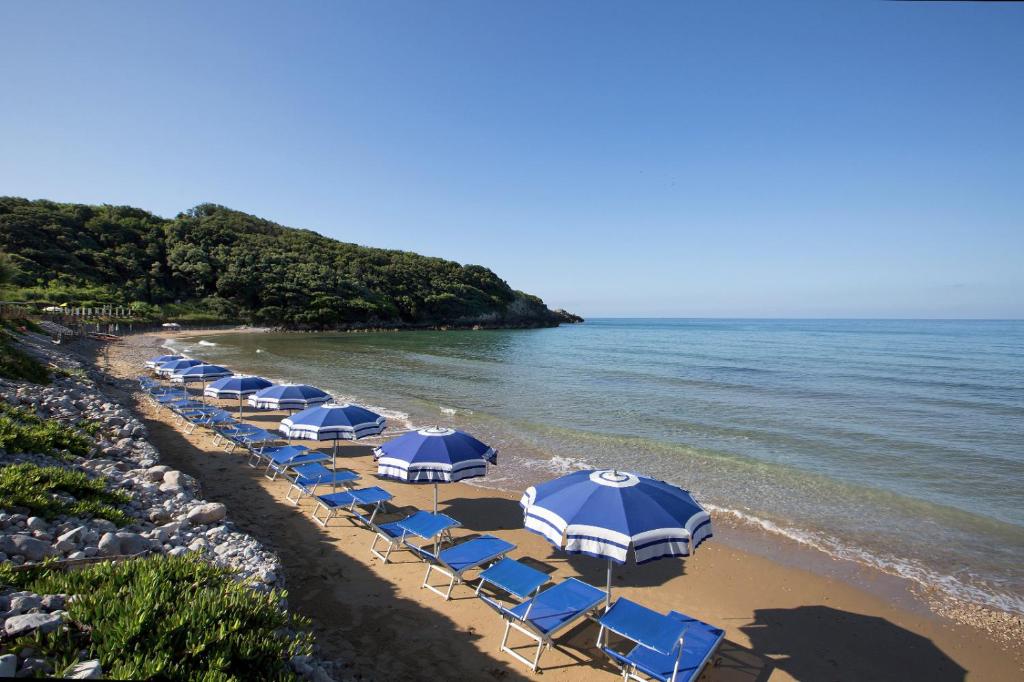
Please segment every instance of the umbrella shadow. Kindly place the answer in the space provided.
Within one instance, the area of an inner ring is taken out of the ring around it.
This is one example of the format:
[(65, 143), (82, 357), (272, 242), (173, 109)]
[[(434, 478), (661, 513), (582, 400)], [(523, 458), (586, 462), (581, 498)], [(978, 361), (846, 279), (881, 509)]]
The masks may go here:
[(927, 638), (881, 618), (816, 605), (784, 609), (765, 609), (754, 611), (754, 622), (739, 628), (750, 638), (753, 653), (765, 659), (770, 658), (773, 665), (799, 680), (821, 679), (836, 680), (927, 680), (941, 682), (959, 682), (965, 679), (966, 671)]
[(439, 501), (439, 509), (462, 523), (462, 527), (470, 531), (489, 532), (519, 528), (523, 526), (523, 510), (516, 501), (497, 497), (486, 497), (478, 498), (464, 497), (445, 500), (443, 496)]

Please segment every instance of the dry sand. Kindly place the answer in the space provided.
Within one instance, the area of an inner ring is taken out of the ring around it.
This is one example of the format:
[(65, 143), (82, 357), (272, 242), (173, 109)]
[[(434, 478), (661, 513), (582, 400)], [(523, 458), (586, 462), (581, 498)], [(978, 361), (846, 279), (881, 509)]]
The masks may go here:
[[(695, 557), (620, 568), (614, 572), (615, 592), (660, 611), (675, 609), (726, 629), (726, 641), (720, 649), (720, 663), (704, 673), (707, 681), (804, 680), (1024, 680), (1024, 644), (999, 642), (980, 629), (899, 605), (844, 581), (736, 549), (713, 539), (702, 546)], [(232, 521), (279, 553), (285, 567), (291, 607), (311, 618), (325, 656), (351, 662), (356, 672), (377, 679), (527, 679), (535, 676), (499, 649), (503, 622), (465, 586), (456, 586), (450, 602), (420, 587), (425, 565), (406, 551), (395, 552), (387, 566), (369, 554), (370, 533), (339, 517), (325, 529), (311, 521), (309, 497), (298, 508), (285, 501), (286, 483), (270, 481), (246, 465), (244, 457), (214, 449), (204, 432), (184, 436), (146, 402), (136, 402), (164, 462), (199, 479), (206, 498), (226, 503)], [(605, 563), (586, 557), (568, 557), (523, 528), (518, 496), (464, 484), (441, 486), (441, 510), (464, 523), (456, 539), (491, 531), (517, 544), (514, 557), (527, 559), (557, 579), (573, 575), (603, 586)], [(618, 672), (594, 646), (597, 626), (588, 622), (568, 632), (541, 658), (541, 677), (551, 680), (614, 680)], [(136, 377), (143, 359), (159, 352), (158, 336), (139, 335), (97, 351), (97, 363), (112, 376)], [(339, 449), (339, 465), (359, 472), (365, 485), (377, 485), (370, 446), (350, 443)], [(396, 506), (430, 508), (432, 488), (387, 481), (382, 484), (395, 495)], [(284, 414), (248, 412), (246, 419), (272, 429)]]

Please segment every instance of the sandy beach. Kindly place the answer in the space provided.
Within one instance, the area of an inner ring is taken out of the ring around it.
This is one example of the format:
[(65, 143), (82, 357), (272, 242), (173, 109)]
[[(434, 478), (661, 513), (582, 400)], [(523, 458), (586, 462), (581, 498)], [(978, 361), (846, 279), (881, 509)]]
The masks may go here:
[[(1024, 643), (991, 637), (984, 629), (904, 606), (900, 599), (886, 599), (839, 578), (737, 548), (724, 537), (704, 544), (693, 558), (619, 567), (614, 574), (615, 593), (661, 611), (675, 609), (725, 629), (727, 640), (720, 649), (720, 662), (705, 673), (705, 680), (1012, 680), (1024, 676)], [(325, 529), (310, 520), (308, 497), (299, 508), (285, 500), (287, 485), (247, 466), (244, 457), (214, 448), (202, 430), (187, 436), (172, 426), (167, 414), (134, 397), (164, 462), (198, 479), (207, 497), (224, 502), (237, 525), (277, 552), (285, 565), (290, 606), (311, 619), (325, 656), (351, 662), (356, 672), (374, 679), (530, 679), (528, 670), (499, 650), (503, 622), (465, 586), (457, 586), (449, 602), (421, 587), (425, 565), (407, 551), (396, 552), (387, 566), (369, 553), (370, 533), (340, 516)], [(558, 579), (574, 575), (599, 586), (604, 582), (604, 563), (587, 557), (568, 557), (523, 528), (517, 494), (461, 484), (440, 487), (441, 510), (462, 522), (455, 539), (492, 532), (518, 545), (511, 556), (528, 561)], [(615, 679), (618, 671), (595, 646), (597, 627), (588, 622), (568, 632), (540, 660), (544, 679), (570, 680)], [(137, 335), (98, 349), (97, 366), (118, 378), (138, 376), (144, 359), (158, 353), (160, 335)], [(369, 444), (342, 444), (337, 465), (359, 472), (365, 485), (378, 485)], [(381, 484), (395, 495), (395, 506), (429, 508), (433, 488), (387, 481)], [(273, 428), (284, 414), (247, 411), (245, 420)]]

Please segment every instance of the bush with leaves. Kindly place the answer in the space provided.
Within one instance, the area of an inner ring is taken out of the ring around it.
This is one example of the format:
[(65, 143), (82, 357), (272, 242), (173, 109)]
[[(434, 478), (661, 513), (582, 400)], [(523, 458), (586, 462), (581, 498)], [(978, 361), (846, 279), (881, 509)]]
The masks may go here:
[(0, 329), (0, 376), (8, 379), (28, 381), (39, 384), (50, 384), (50, 374), (46, 367), (16, 346), (12, 338), (6, 330)]
[(58, 457), (67, 454), (88, 458), (94, 444), (92, 440), (75, 429), (57, 421), (44, 419), (28, 409), (20, 407), (16, 407), (0, 401), (0, 448), (13, 452), (26, 453), (39, 453)]
[(9, 509), (16, 507), (28, 509), (30, 514), (51, 520), (60, 515), (103, 518), (122, 526), (132, 521), (131, 517), (116, 506), (127, 504), (131, 499), (125, 492), (107, 489), (104, 478), (91, 478), (81, 472), (55, 466), (41, 467), (28, 462), (0, 467), (0, 508)]
[[(18, 573), (7, 566), (0, 566), (0, 583), (42, 594), (74, 594), (67, 607), (71, 627), (62, 631), (24, 636), (4, 645), (8, 652), (30, 646), (36, 653), (55, 662), (57, 671), (65, 670), (83, 657), (100, 659), (105, 676), (115, 679), (207, 680), (252, 680), (297, 679), (286, 664), (293, 655), (309, 655), (313, 649), (308, 620), (285, 612), (278, 608), (285, 592), (259, 593), (234, 580), (230, 571), (189, 556), (157, 557), (94, 565), (82, 570), (63, 572), (43, 564)], [(285, 635), (286, 629), (299, 634)]]

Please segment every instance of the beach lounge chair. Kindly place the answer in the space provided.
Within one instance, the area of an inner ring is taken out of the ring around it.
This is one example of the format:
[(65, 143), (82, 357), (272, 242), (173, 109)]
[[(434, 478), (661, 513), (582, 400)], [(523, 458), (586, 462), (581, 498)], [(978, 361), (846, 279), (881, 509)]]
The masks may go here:
[[(506, 622), (505, 629), (500, 648), (536, 672), (543, 649), (551, 646), (557, 635), (579, 621), (588, 617), (599, 608), (606, 598), (606, 592), (574, 578), (568, 578), (531, 598), (511, 608), (492, 602)], [(538, 643), (532, 662), (506, 644), (512, 627)]]
[[(347, 485), (361, 478), (358, 473), (348, 470), (335, 470), (327, 469), (321, 462), (312, 462), (291, 467), (291, 485), (285, 498), (297, 505), (304, 495), (315, 495), (316, 488), (321, 485), (329, 485), (336, 489), (337, 484)], [(297, 496), (292, 497), (294, 491)]]
[[(427, 560), (426, 573), (421, 587), (428, 589), (448, 600), (456, 582), (463, 583), (463, 574), (468, 571), (484, 567), (502, 558), (516, 547), (514, 544), (492, 535), (487, 534), (455, 545), (437, 553), (433, 553), (418, 547), (415, 552)], [(443, 590), (428, 583), (433, 571), (437, 571), (450, 578), (447, 589)]]
[[(623, 680), (657, 680), (661, 682), (690, 682), (697, 679), (704, 668), (714, 655), (724, 636), (724, 631), (675, 611), (665, 615), (620, 597), (611, 608), (598, 619), (601, 629), (598, 636), (598, 647), (622, 668)], [(609, 630), (635, 643), (635, 647), (623, 654), (607, 645), (607, 634)]]
[(218, 446), (223, 445), (227, 452), (231, 452), (238, 444), (237, 439), (246, 434), (251, 434), (265, 431), (257, 427), (249, 424), (248, 423), (226, 423), (221, 425), (216, 428), (216, 436), (213, 443)]
[(233, 452), (234, 448), (239, 446), (244, 448), (249, 452), (269, 446), (269, 444), (283, 440), (281, 435), (262, 429), (248, 430), (229, 437), (230, 444), (226, 450), (229, 453)]
[[(338, 492), (316, 496), (317, 504), (311, 512), (313, 519), (325, 527), (338, 510), (347, 509), (351, 512), (358, 506), (372, 509), (367, 522), (372, 523), (376, 515), (393, 496), (387, 491), (379, 487), (375, 486), (366, 488)], [(322, 509), (327, 512), (322, 520), (317, 513)]]
[(549, 578), (547, 574), (513, 559), (505, 557), (490, 566), (480, 574), (476, 590), (476, 594), (487, 603), (500, 610), (500, 603), (480, 592), (485, 585), (491, 585), (514, 597), (521, 602), (529, 598), (548, 582)]
[(192, 419), (186, 428), (184, 433), (189, 434), (193, 433), (197, 426), (202, 426), (212, 428), (219, 424), (225, 424), (234, 421), (234, 417), (229, 413), (223, 410), (219, 410), (214, 412), (210, 412)]
[(451, 517), (441, 513), (424, 511), (418, 511), (396, 523), (404, 531), (401, 542), (424, 559), (426, 553), (421, 546), (412, 544), (407, 540), (410, 535), (418, 537), (427, 542), (432, 542), (436, 553), (445, 542), (452, 543), (451, 528), (460, 527), (461, 523)]
[(285, 445), (281, 446), (270, 446), (261, 448), (252, 452), (248, 463), (255, 468), (261, 461), (266, 461), (267, 465), (264, 475), (274, 481), (278, 475), (286, 473), (290, 467), (305, 464), (330, 461), (331, 457), (320, 452), (310, 450), (307, 446), (293, 445)]

